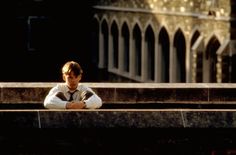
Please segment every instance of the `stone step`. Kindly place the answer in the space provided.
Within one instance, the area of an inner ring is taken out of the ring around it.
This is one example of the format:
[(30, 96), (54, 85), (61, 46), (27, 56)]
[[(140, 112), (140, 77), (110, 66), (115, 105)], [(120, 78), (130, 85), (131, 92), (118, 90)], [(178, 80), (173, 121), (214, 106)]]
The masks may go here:
[(0, 110), (0, 115), (1, 129), (8, 128), (75, 128), (236, 128), (236, 110), (228, 109), (108, 109), (86, 110), (49, 110), (45, 109), (29, 110), (17, 110)]

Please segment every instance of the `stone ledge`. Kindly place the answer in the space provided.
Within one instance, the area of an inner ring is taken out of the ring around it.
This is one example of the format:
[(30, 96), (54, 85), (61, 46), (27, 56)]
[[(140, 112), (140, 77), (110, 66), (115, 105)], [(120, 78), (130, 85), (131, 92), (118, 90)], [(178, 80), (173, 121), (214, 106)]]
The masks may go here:
[(236, 110), (223, 109), (219, 110), (209, 109), (203, 109), (199, 110), (195, 109), (190, 110), (178, 109), (159, 110), (151, 109), (147, 110), (117, 109), (108, 110), (101, 109), (97, 110), (0, 110), (0, 116), (1, 128), (236, 128)]
[[(236, 104), (236, 84), (216, 84), (198, 83), (200, 84), (192, 83), (170, 83), (166, 84), (150, 83), (82, 83), (89, 86), (102, 98), (102, 99), (105, 104), (114, 104), (119, 103), (123, 104), (136, 103), (185, 103), (190, 104), (194, 103), (209, 104)], [(58, 83), (0, 83), (0, 103), (9, 103), (42, 104), (43, 101), (50, 88), (56, 85)]]

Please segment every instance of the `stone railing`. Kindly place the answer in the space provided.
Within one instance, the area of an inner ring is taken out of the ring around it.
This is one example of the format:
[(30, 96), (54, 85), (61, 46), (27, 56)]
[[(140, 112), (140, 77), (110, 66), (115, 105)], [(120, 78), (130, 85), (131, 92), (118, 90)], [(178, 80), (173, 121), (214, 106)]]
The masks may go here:
[[(104, 104), (131, 104), (138, 103), (142, 104), (153, 103), (163, 103), (170, 104), (168, 103), (191, 104), (232, 104), (236, 103), (236, 84), (209, 84), (205, 83), (199, 84), (184, 84), (180, 83), (168, 84), (146, 83), (82, 83), (92, 88), (102, 99)], [(5, 104), (11, 103), (40, 104), (42, 103), (46, 95), (51, 88), (58, 83), (0, 83), (0, 103)]]

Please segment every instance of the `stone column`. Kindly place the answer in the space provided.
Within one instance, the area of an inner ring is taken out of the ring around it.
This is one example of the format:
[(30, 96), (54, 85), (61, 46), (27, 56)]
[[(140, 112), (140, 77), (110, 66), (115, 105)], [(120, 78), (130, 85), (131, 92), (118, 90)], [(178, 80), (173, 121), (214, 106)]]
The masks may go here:
[(141, 41), (141, 62), (142, 60), (141, 65), (141, 81), (144, 82), (147, 80), (147, 53), (146, 55), (147, 51), (146, 53), (145, 48), (146, 50), (145, 45), (144, 33), (142, 31), (141, 38), (142, 36)]
[(101, 24), (103, 23), (100, 23), (99, 26), (99, 60), (98, 67), (100, 68), (104, 68), (104, 53), (105, 55), (104, 50), (105, 50), (104, 43), (105, 39), (104, 41), (104, 37), (102, 33), (102, 25)]

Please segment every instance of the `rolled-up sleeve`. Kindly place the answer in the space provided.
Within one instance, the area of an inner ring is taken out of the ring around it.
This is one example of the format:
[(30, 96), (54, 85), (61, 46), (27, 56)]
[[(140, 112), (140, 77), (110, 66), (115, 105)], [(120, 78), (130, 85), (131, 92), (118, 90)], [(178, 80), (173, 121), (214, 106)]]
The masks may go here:
[(94, 109), (99, 108), (102, 106), (102, 101), (100, 97), (95, 94), (94, 93), (91, 97), (86, 100), (84, 100), (86, 104), (86, 108), (90, 109)]
[(64, 101), (57, 97), (56, 94), (59, 91), (57, 87), (54, 87), (54, 89), (53, 87), (45, 98), (44, 103), (44, 107), (50, 109), (66, 109), (66, 105), (68, 101)]

